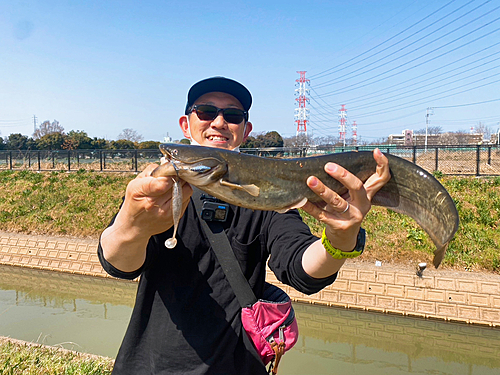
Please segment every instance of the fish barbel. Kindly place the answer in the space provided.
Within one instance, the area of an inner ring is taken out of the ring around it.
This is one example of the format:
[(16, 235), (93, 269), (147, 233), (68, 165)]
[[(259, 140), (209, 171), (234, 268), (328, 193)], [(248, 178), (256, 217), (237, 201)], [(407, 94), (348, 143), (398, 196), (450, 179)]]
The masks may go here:
[[(167, 162), (156, 168), (151, 175), (155, 177), (164, 176), (177, 176), (207, 193), (228, 203), (252, 209), (284, 212), (290, 208), (302, 206), (308, 200), (314, 203), (323, 200), (307, 186), (306, 181), (309, 176), (315, 176), (331, 189), (341, 195), (348, 192), (347, 188), (324, 171), (324, 165), (329, 162), (333, 162), (345, 168), (364, 182), (375, 172), (377, 166), (372, 153), (368, 151), (337, 153), (312, 157), (284, 159), (260, 157), (217, 148), (176, 144), (160, 144), (160, 150)], [(437, 179), (420, 167), (406, 160), (390, 154), (385, 154), (389, 161), (391, 179), (372, 197), (372, 204), (389, 208), (394, 211), (411, 217), (427, 232), (436, 247), (433, 263), (437, 269), (443, 258), (447, 247), (458, 228), (459, 219), (456, 207), (450, 195)]]

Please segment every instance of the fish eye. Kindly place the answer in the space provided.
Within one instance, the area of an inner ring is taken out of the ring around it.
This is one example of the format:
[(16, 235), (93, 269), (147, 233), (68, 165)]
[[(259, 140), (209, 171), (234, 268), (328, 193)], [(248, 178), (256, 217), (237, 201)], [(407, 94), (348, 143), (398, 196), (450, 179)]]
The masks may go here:
[(172, 155), (176, 156), (178, 154), (178, 150), (177, 149), (173, 149), (171, 152)]

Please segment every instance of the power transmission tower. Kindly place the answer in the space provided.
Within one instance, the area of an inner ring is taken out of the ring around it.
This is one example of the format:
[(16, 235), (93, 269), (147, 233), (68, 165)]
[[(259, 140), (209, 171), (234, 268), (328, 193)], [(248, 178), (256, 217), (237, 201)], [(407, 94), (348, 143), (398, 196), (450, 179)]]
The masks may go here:
[(297, 125), (297, 137), (302, 134), (307, 137), (307, 124), (309, 117), (309, 109), (305, 107), (309, 100), (308, 95), (310, 90), (307, 88), (310, 84), (310, 80), (305, 78), (306, 71), (297, 71), (301, 77), (295, 81), (298, 87), (295, 91), (298, 98), (295, 99), (298, 104), (298, 108), (295, 109), (295, 122)]
[(341, 105), (341, 109), (339, 111), (339, 141), (343, 143), (344, 148), (346, 144), (346, 136), (345, 138), (346, 132), (346, 124), (347, 112), (345, 108), (345, 104)]

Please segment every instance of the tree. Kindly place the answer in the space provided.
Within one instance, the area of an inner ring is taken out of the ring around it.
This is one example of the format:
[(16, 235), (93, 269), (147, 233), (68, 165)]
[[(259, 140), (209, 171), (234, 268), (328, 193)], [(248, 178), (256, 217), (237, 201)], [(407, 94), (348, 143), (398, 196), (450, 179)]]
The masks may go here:
[(140, 143), (139, 142), (138, 148), (141, 149), (158, 149), (161, 142), (155, 141), (145, 141)]
[(475, 132), (479, 134), (483, 134), (483, 139), (488, 140), (491, 138), (492, 131), (491, 127), (486, 126), (484, 123), (480, 122), (478, 122), (478, 123), (475, 127)]
[(27, 149), (28, 137), (23, 135), (19, 133), (14, 133), (9, 135), (7, 142), (7, 149), (16, 150), (25, 150)]
[(442, 127), (438, 126), (429, 126), (428, 129), (428, 134), (434, 135), (438, 135), (442, 133)]
[(33, 134), (33, 139), (38, 140), (42, 138), (44, 136), (49, 134), (56, 133), (64, 134), (64, 129), (59, 123), (57, 120), (54, 120), (51, 124), (50, 121), (45, 121), (41, 124), (39, 128), (37, 128)]
[(82, 131), (73, 131), (73, 130), (68, 133), (66, 137), (63, 145), (63, 149), (73, 150), (76, 149), (92, 149), (92, 139), (88, 136), (86, 132)]
[(118, 139), (120, 140), (112, 141), (111, 140), (110, 147), (111, 149), (120, 150), (131, 149), (135, 149), (135, 145), (133, 141), (122, 139)]
[(95, 137), (91, 140), (91, 148), (94, 149), (104, 149), (108, 148), (109, 144), (107, 140), (103, 138), (99, 138)]
[(468, 132), (465, 130), (459, 130), (455, 132), (449, 132), (441, 136), (441, 141), (443, 144), (454, 145), (464, 145), (468, 144)]
[(125, 140), (130, 141), (134, 143), (138, 143), (142, 141), (143, 140), (143, 136), (139, 134), (136, 130), (129, 128), (127, 128), (122, 130), (122, 131), (118, 136), (118, 140)]
[(56, 132), (54, 133), (50, 133), (43, 136), (40, 139), (36, 140), (36, 145), (39, 150), (61, 150), (64, 143), (65, 139), (62, 133)]
[(279, 133), (275, 131), (270, 131), (272, 132), (258, 134), (256, 137), (250, 136), (247, 139), (241, 146), (243, 148), (253, 148), (276, 147), (283, 147), (284, 142), (283, 139)]
[(183, 144), (190, 145), (191, 143), (189, 139), (185, 138), (182, 139), (178, 142), (181, 144)]
[(279, 133), (275, 131), (270, 131), (272, 132), (269, 132), (264, 135), (260, 135), (256, 138), (260, 141), (263, 146), (260, 147), (283, 147), (284, 142), (283, 139)]

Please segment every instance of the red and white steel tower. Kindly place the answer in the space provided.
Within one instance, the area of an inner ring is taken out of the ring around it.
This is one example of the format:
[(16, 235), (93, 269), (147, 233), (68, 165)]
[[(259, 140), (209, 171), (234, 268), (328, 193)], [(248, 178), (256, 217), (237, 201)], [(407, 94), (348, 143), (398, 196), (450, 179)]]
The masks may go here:
[(305, 78), (306, 71), (296, 71), (300, 74), (300, 78), (296, 80), (296, 86), (299, 87), (295, 90), (297, 96), (296, 101), (298, 104), (298, 108), (295, 109), (295, 122), (297, 125), (297, 136), (301, 134), (307, 135), (307, 124), (309, 117), (309, 109), (305, 107), (309, 100), (307, 96), (310, 90), (307, 88), (310, 84), (310, 80)]
[(346, 124), (347, 112), (345, 108), (345, 105), (341, 105), (341, 109), (339, 111), (339, 141), (343, 143), (344, 147), (346, 143)]
[(352, 128), (352, 133), (353, 145), (357, 145), (357, 125), (356, 121), (353, 121)]

